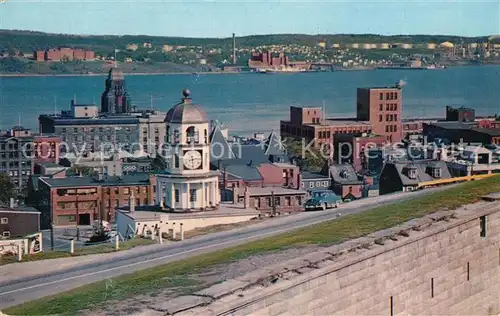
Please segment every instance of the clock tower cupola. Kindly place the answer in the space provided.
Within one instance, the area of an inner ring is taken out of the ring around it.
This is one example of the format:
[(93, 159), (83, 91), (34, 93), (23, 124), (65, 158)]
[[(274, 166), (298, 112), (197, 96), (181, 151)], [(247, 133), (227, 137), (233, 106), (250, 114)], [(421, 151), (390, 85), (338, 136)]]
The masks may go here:
[(163, 173), (157, 175), (157, 186), (161, 189), (157, 190), (157, 200), (166, 207), (175, 210), (182, 210), (205, 209), (219, 205), (218, 172), (210, 171), (210, 146), (208, 133), (209, 125), (209, 120), (206, 113), (200, 106), (193, 103), (190, 91), (185, 88), (181, 101), (169, 110), (165, 118), (166, 130), (165, 146), (170, 148), (170, 154), (166, 157), (167, 167)]

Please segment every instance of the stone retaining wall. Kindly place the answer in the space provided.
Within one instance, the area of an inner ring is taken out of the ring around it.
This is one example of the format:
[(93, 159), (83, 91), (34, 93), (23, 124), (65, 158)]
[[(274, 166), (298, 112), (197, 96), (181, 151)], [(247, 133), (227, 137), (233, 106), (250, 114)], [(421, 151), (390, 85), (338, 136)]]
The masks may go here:
[[(256, 271), (237, 279), (227, 281), (189, 296), (181, 297), (149, 308), (151, 312), (181, 315), (432, 315), (496, 315), (500, 313), (500, 206), (498, 202), (481, 202), (450, 212), (439, 212), (411, 222), (361, 238), (323, 249), (308, 256)], [(481, 236), (481, 216), (486, 218), (485, 238)]]

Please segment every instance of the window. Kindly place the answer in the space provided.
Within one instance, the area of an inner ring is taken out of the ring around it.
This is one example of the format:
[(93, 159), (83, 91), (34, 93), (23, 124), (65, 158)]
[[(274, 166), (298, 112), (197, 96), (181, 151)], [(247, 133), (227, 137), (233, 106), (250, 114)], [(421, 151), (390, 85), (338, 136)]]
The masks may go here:
[(388, 134), (389, 130), (389, 126), (386, 125), (386, 131)]
[(397, 125), (394, 125), (394, 132), (397, 132)]
[(285, 206), (291, 206), (291, 198), (290, 196), (286, 196), (285, 199)]
[(72, 223), (75, 222), (76, 222), (76, 215), (69, 215), (68, 217), (68, 221)]
[(467, 262), (467, 281), (470, 281), (470, 264), (471, 263)]
[(281, 201), (280, 197), (275, 197), (274, 200), (274, 206), (276, 207), (280, 207), (280, 199)]
[(390, 121), (390, 115), (388, 114), (386, 114), (386, 121)]
[(178, 203), (180, 199), (180, 194), (179, 189), (175, 189), (175, 195), (174, 193), (175, 197), (175, 202)]
[(431, 298), (434, 298), (434, 278), (431, 278)]
[(78, 128), (75, 128), (73, 129), (74, 133), (78, 133)]
[(380, 93), (379, 96), (379, 100), (383, 100), (384, 99), (383, 94), (384, 93)]
[(394, 114), (394, 120), (397, 121), (398, 119), (397, 118), (397, 114)]
[(383, 104), (380, 104), (379, 106), (379, 110), (382, 111), (383, 111)]
[(386, 111), (389, 111), (390, 109), (390, 104), (386, 104)]
[(266, 204), (268, 207), (272, 207), (272, 201), (270, 197), (267, 197), (266, 200)]
[(124, 188), (124, 194), (126, 194), (126, 195), (130, 193), (129, 190), (128, 186), (127, 188)]
[(396, 93), (398, 92), (394, 93), (394, 99), (397, 100), (398, 98), (398, 93)]
[(394, 301), (393, 296), (390, 296), (390, 316), (394, 316)]
[(10, 231), (4, 231), (3, 233), (3, 237), (8, 238), (10, 237)]
[(382, 122), (383, 120), (383, 116), (381, 113), (379, 116), (379, 122)]
[(486, 216), (481, 216), (480, 219), (480, 236), (484, 238), (485, 236), (486, 238)]
[(390, 94), (388, 91), (386, 94), (386, 99), (389, 100), (390, 98)]
[(309, 188), (314, 188), (314, 182), (310, 181), (312, 182), (309, 182)]
[(199, 137), (198, 132), (194, 126), (191, 126), (187, 128), (186, 133), (186, 141), (188, 144), (195, 143), (199, 143)]
[(8, 224), (8, 218), (1, 218), (0, 223), (3, 224)]
[(190, 189), (190, 202), (196, 202), (197, 198), (197, 190), (195, 189)]
[(179, 161), (179, 157), (176, 153), (174, 156), (174, 166), (172, 167), (177, 168), (179, 168), (180, 163)]

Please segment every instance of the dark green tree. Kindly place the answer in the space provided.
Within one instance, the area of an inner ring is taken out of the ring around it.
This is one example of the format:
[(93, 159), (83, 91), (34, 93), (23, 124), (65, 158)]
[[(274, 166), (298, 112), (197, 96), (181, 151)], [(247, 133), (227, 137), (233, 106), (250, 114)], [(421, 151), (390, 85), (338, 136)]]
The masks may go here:
[(0, 203), (7, 205), (9, 204), (10, 198), (14, 198), (16, 195), (15, 186), (8, 175), (5, 173), (0, 173)]

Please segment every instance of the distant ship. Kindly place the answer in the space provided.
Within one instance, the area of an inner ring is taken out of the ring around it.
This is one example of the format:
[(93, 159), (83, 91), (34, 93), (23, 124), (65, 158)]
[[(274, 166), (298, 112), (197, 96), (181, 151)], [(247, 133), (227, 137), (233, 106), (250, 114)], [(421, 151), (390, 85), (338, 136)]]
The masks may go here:
[(375, 68), (375, 69), (380, 70), (386, 69), (386, 70), (390, 69), (391, 70), (437, 70), (446, 69), (446, 67), (445, 66), (441, 66), (431, 65), (429, 66), (422, 66), (418, 67), (406, 66), (380, 66)]

